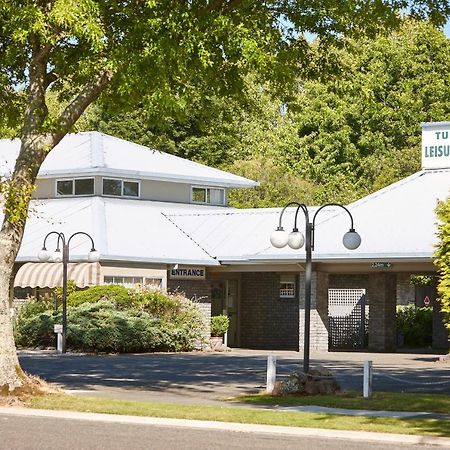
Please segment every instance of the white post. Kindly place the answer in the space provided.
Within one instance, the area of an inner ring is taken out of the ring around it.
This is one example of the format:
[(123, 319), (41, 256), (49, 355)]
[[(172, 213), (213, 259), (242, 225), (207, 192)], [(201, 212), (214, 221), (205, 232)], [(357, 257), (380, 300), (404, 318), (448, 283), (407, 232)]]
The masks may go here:
[(63, 341), (63, 337), (62, 333), (59, 333), (58, 331), (57, 336), (57, 349), (56, 347), (57, 353), (62, 353)]
[(266, 393), (268, 394), (272, 394), (274, 390), (275, 386), (276, 378), (276, 356), (274, 355), (270, 355), (268, 356), (267, 365), (267, 374)]
[(368, 399), (372, 397), (372, 384), (373, 376), (372, 365), (372, 361), (364, 361), (364, 365), (363, 386), (363, 395), (364, 399)]

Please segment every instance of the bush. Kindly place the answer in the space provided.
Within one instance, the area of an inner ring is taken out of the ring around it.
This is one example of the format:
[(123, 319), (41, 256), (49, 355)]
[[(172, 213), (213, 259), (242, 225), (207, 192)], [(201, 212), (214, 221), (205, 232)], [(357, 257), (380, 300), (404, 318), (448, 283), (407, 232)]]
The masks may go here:
[(229, 327), (229, 320), (228, 316), (224, 315), (219, 315), (217, 316), (213, 316), (211, 319), (211, 335), (216, 337), (223, 336), (227, 331)]
[(15, 322), (15, 337), (17, 345), (26, 347), (51, 346), (55, 345), (55, 336), (53, 331), (53, 327), (55, 323), (61, 323), (61, 318), (58, 322), (57, 316), (53, 310), (51, 302), (41, 301), (37, 301), (33, 299), (24, 304), (21, 308)]
[(414, 304), (410, 304), (406, 306), (397, 306), (397, 330), (403, 334), (404, 338), (404, 345), (407, 347), (427, 347), (432, 345), (432, 329), (433, 313), (431, 307), (416, 308)]
[(69, 294), (67, 300), (67, 304), (70, 306), (77, 306), (86, 303), (95, 303), (102, 300), (113, 302), (119, 306), (123, 307), (130, 306), (131, 301), (131, 297), (128, 289), (120, 285), (101, 285), (97, 286), (94, 286), (84, 290), (74, 291)]
[[(85, 295), (75, 297), (74, 304), (84, 299), (81, 304), (68, 307), (67, 348), (84, 351), (113, 352), (182, 351), (191, 350), (196, 341), (205, 339), (205, 325), (200, 311), (194, 303), (179, 294), (169, 295), (162, 292), (133, 291), (127, 292), (127, 296), (107, 300), (104, 294), (105, 290), (97, 289), (114, 286), (98, 286), (79, 292)], [(51, 311), (49, 303), (33, 302), (25, 306), (17, 318), (15, 326), (16, 341), (18, 345), (25, 347), (47, 346), (55, 344), (54, 324), (62, 322), (60, 308), (58, 313)], [(123, 290), (108, 289), (109, 294), (123, 293)], [(91, 302), (96, 297), (100, 297), (99, 301)]]

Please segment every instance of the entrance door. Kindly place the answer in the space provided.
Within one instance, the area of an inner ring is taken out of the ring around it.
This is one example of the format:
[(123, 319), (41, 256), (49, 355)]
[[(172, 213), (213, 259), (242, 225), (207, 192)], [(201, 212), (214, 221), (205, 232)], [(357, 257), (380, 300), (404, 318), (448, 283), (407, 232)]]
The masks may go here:
[(226, 298), (224, 314), (228, 315), (230, 323), (227, 338), (227, 342), (228, 346), (233, 347), (238, 345), (238, 280), (226, 280)]
[(228, 316), (230, 323), (227, 338), (227, 345), (231, 347), (237, 346), (239, 345), (238, 326), (238, 290), (239, 286), (237, 280), (225, 280), (214, 283), (212, 287), (212, 295), (211, 316), (223, 314)]

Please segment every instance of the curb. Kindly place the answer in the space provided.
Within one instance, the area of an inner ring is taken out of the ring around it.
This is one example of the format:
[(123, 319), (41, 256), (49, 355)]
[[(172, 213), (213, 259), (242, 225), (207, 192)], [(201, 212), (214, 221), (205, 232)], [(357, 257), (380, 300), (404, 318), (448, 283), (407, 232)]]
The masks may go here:
[(219, 430), (277, 435), (318, 437), (322, 438), (343, 439), (368, 442), (369, 441), (399, 444), (422, 445), (431, 445), (441, 447), (450, 448), (450, 438), (428, 436), (396, 434), (356, 431), (289, 427), (285, 426), (262, 425), (207, 421), (164, 418), (119, 415), (92, 413), (33, 409), (19, 407), (0, 407), (0, 415), (8, 415), (32, 417), (42, 417), (99, 422), (143, 425), (147, 426), (151, 425), (212, 430)]

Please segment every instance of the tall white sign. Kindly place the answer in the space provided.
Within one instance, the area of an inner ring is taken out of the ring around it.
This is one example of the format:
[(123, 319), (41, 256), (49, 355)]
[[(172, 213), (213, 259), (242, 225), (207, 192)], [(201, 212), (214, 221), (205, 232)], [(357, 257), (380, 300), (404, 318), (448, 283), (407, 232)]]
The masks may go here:
[(422, 168), (427, 169), (450, 168), (450, 122), (438, 122), (434, 123), (422, 123)]

